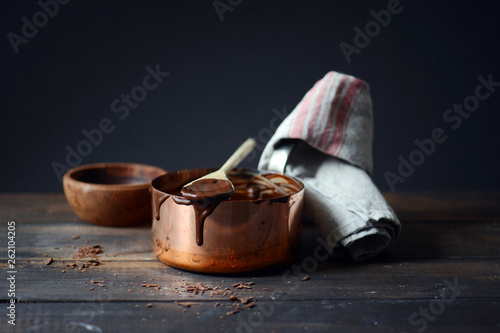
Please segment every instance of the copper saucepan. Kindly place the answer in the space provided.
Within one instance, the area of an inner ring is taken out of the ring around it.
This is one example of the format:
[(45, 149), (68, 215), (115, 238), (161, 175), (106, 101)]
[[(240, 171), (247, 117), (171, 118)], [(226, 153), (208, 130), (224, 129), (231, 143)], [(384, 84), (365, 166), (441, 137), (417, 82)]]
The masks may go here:
[[(203, 228), (203, 245), (197, 244), (194, 206), (178, 203), (178, 189), (189, 182), (215, 170), (216, 169), (193, 169), (168, 173), (153, 180), (151, 186), (153, 209), (152, 235), (154, 252), (161, 261), (171, 266), (192, 271), (212, 273), (238, 273), (293, 262), (298, 251), (302, 226), (302, 214), (304, 187), (303, 183), (294, 178), (280, 175), (281, 179), (285, 179), (297, 189), (290, 194), (268, 199), (227, 200), (220, 202), (205, 220)], [(240, 172), (261, 174), (261, 172), (240, 169)]]

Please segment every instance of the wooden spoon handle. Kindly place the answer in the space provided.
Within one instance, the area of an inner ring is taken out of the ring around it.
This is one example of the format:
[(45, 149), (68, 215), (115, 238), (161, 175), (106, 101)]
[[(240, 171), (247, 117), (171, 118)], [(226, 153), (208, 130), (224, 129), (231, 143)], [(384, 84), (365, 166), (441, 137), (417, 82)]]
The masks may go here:
[(232, 169), (244, 160), (253, 149), (256, 145), (256, 141), (252, 138), (248, 138), (231, 156), (224, 164), (219, 170), (224, 172), (225, 173), (226, 173)]

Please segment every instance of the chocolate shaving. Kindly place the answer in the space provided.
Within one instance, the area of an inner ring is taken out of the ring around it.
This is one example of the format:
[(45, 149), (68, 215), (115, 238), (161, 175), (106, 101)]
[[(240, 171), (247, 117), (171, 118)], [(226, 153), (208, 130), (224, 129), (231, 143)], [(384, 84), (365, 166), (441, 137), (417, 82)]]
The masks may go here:
[(78, 248), (78, 253), (76, 254), (76, 258), (85, 258), (89, 257), (94, 259), (98, 259), (99, 258), (98, 254), (103, 253), (102, 249), (98, 243), (97, 245), (82, 247)]
[(155, 287), (158, 291), (159, 290), (161, 289), (161, 286), (157, 284), (152, 284), (145, 281), (144, 280), (141, 286), (149, 289), (154, 289)]
[(232, 295), (234, 296), (230, 296), (228, 300), (231, 301), (238, 301), (242, 304), (246, 304), (252, 300), (252, 297), (239, 297)]
[(249, 309), (250, 308), (254, 307), (256, 303), (257, 302), (253, 301), (249, 303), (244, 306)]
[(242, 310), (241, 308), (237, 308), (237, 309), (227, 312), (226, 311), (226, 315), (229, 315), (227, 316), (234, 314), (235, 314), (241, 311)]
[(182, 306), (186, 308), (189, 308), (194, 305), (198, 305), (200, 303), (190, 302), (181, 302), (175, 301), (176, 304), (180, 306)]
[(242, 304), (246, 304), (252, 300), (252, 297), (242, 297), (239, 299)]
[(213, 290), (213, 288), (208, 286), (203, 285), (200, 281), (199, 283), (198, 283), (194, 285), (189, 285), (185, 286), (185, 291), (196, 294), (204, 294), (206, 291)]

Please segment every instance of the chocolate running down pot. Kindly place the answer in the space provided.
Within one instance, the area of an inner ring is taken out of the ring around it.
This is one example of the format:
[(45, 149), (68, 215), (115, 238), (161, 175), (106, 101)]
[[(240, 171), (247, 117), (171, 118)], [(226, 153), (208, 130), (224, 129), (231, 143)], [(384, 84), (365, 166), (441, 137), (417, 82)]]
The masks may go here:
[[(294, 260), (298, 250), (302, 225), (302, 212), (304, 187), (302, 183), (294, 178), (278, 174), (265, 173), (240, 169), (230, 173), (229, 177), (235, 186), (235, 191), (229, 199), (223, 200), (214, 205), (210, 202), (199, 202), (197, 206), (181, 195), (180, 190), (183, 185), (210, 172), (215, 169), (194, 169), (169, 173), (153, 180), (151, 188), (153, 207), (153, 217), (152, 234), (154, 251), (159, 260), (171, 266), (192, 271), (212, 273), (233, 273), (249, 271), (266, 267), (289, 263)], [(262, 184), (274, 179), (279, 186), (273, 185), (271, 189), (261, 190), (263, 186), (253, 186), (252, 180), (256, 176)]]

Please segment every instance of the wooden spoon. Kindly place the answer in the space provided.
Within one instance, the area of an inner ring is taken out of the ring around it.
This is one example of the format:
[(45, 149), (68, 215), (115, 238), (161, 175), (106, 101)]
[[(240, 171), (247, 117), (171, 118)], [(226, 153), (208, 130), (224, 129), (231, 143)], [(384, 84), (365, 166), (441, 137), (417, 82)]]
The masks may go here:
[(242, 144), (224, 164), (220, 169), (195, 180), (185, 185), (181, 190), (181, 194), (186, 198), (190, 200), (216, 199), (220, 199), (228, 197), (234, 192), (234, 186), (227, 177), (226, 173), (243, 161), (253, 149), (255, 146), (256, 142), (253, 138), (249, 138)]

